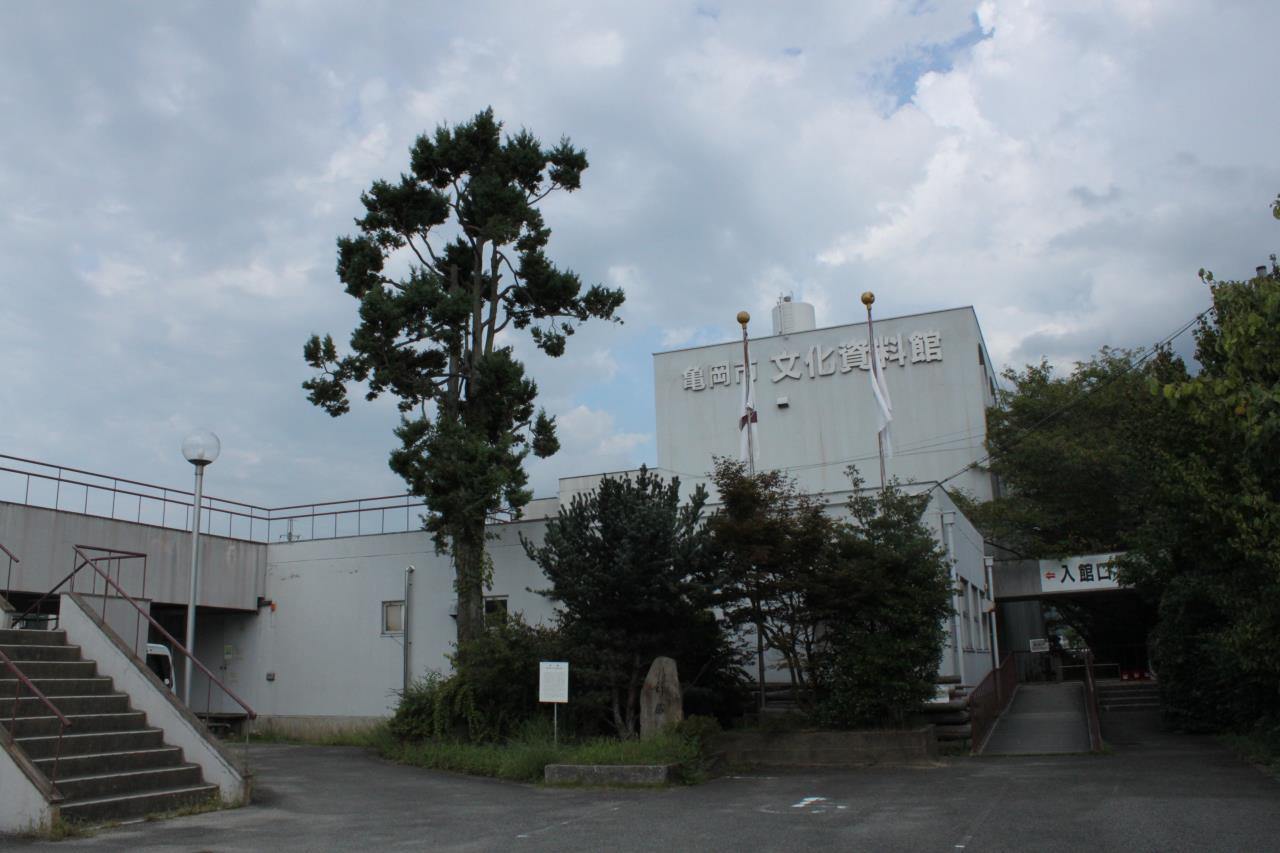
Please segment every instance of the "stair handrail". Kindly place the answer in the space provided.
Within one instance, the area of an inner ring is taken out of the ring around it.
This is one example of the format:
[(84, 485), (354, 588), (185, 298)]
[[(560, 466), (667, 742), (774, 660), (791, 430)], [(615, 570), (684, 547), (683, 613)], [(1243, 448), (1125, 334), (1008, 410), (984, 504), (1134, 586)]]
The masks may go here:
[(0, 551), (9, 557), (9, 559), (16, 563), (21, 563), (21, 560), (11, 551), (0, 542)]
[(60, 725), (58, 739), (50, 782), (56, 784), (63, 734), (73, 724), (24, 673), (4, 651), (0, 648), (0, 663), (4, 664), (15, 676), (18, 686), (15, 690), (10, 728), (7, 734), (12, 742), (16, 740), (18, 709), (21, 687), (25, 686), (58, 720)]
[[(71, 572), (64, 577), (52, 588), (37, 598), (20, 616), (16, 617), (14, 624), (20, 624), (31, 614), (37, 610), (42, 603), (50, 597), (69, 581), (73, 579), (84, 566), (84, 562), (74, 566)], [(139, 552), (113, 551), (114, 558), (125, 558), (134, 557), (145, 558), (146, 554)], [(94, 563), (95, 570), (97, 568), (93, 560), (82, 553), (79, 546), (73, 546), (74, 550), (86, 562)]]
[(172, 648), (188, 658), (212, 683), (216, 685), (245, 711), (249, 720), (257, 719), (257, 713), (241, 698), (221, 681), (162, 626), (134, 599), (120, 587), (118, 583), (110, 577), (109, 573), (104, 573), (94, 559), (90, 557), (78, 546), (73, 546), (75, 553), (84, 561), (73, 571), (73, 575), (86, 565), (90, 565), (94, 571), (144, 618), (170, 643)]
[(1103, 745), (1100, 728), (1100, 718), (1098, 704), (1096, 683), (1093, 672), (1094, 660), (1092, 650), (1088, 649), (1085, 656), (1085, 700), (1091, 752), (1102, 752)]

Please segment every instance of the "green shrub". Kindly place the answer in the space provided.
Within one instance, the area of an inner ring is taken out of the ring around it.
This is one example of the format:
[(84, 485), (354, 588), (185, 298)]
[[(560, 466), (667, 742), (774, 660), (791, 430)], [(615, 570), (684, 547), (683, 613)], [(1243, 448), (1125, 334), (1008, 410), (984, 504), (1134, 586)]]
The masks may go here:
[(403, 691), (388, 730), (403, 741), (456, 740), (484, 743), (501, 742), (539, 715), (537, 696), (538, 665), (541, 660), (559, 659), (559, 637), (553, 630), (526, 624), (518, 613), (489, 626), (482, 636), (460, 645), (451, 659), (455, 671), (447, 677), (435, 672), (428, 673)]

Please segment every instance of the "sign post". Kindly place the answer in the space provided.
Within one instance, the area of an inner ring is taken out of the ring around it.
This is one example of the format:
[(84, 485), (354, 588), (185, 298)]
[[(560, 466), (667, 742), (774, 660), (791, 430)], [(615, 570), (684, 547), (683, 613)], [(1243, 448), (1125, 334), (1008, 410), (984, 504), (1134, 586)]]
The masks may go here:
[(558, 745), (558, 705), (568, 703), (568, 678), (569, 666), (568, 662), (552, 662), (544, 661), (540, 663), (539, 680), (539, 703), (553, 703), (553, 743)]

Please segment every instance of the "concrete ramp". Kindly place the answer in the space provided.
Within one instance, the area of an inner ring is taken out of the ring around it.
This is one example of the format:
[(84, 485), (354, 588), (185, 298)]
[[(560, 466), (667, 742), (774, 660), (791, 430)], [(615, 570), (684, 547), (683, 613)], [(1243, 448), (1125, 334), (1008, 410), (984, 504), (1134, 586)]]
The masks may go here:
[(1083, 683), (1077, 682), (1044, 684), (1026, 683), (1020, 685), (1011, 706), (998, 721), (980, 754), (986, 755), (1031, 755), (1085, 753), (1091, 751)]

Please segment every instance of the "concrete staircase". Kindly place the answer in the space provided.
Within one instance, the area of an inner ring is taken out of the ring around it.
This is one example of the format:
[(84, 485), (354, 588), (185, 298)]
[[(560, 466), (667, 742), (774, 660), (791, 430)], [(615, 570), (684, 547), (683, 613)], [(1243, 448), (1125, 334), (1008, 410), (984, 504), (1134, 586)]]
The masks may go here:
[(186, 762), (181, 748), (164, 744), (161, 729), (149, 727), (145, 713), (131, 709), (129, 696), (116, 691), (111, 678), (98, 676), (96, 662), (83, 660), (78, 646), (68, 645), (63, 631), (0, 630), (0, 648), (72, 723), (63, 734), (59, 756), (59, 722), (40, 701), (26, 692), (17, 702), (17, 719), (13, 723), (16, 681), (6, 669), (0, 668), (0, 725), (12, 733), (16, 744), (47, 778), (53, 778), (56, 760), (55, 789), (61, 794), (60, 813), (62, 819), (93, 823), (134, 818), (208, 801), (219, 794), (217, 786), (205, 783), (199, 766)]
[(1159, 689), (1157, 682), (1138, 680), (1098, 680), (1097, 685), (1098, 704), (1100, 712), (1157, 711), (1161, 709)]

